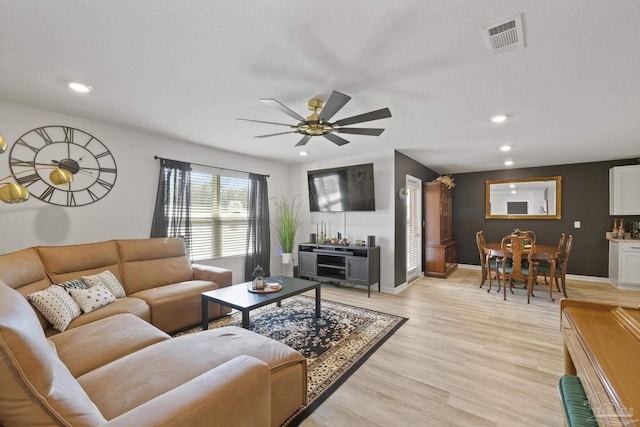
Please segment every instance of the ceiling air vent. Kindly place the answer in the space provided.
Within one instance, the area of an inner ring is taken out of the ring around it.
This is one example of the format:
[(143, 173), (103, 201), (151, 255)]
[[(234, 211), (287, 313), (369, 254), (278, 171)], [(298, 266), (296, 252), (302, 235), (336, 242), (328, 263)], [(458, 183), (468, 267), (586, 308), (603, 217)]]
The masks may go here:
[(501, 23), (493, 25), (483, 30), (483, 35), (487, 49), (493, 52), (498, 52), (512, 48), (520, 47), (524, 47), (524, 37), (522, 29), (522, 24), (521, 13)]

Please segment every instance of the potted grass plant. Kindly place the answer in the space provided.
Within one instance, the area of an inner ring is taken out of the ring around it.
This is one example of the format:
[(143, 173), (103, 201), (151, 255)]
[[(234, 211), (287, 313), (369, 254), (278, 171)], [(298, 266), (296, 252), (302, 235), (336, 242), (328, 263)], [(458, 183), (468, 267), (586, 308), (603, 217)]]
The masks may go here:
[(275, 207), (274, 226), (277, 232), (278, 240), (280, 244), (282, 253), (282, 264), (290, 264), (293, 260), (293, 252), (296, 234), (299, 225), (298, 214), (298, 209), (300, 204), (297, 195), (290, 199), (284, 196), (275, 200)]

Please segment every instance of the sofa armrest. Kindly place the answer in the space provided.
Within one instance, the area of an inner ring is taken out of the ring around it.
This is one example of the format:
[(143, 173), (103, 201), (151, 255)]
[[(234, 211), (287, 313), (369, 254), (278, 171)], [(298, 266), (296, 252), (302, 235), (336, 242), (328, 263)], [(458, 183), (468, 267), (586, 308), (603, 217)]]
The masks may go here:
[(188, 426), (192, 427), (207, 426), (269, 426), (271, 417), (270, 369), (267, 364), (251, 356), (242, 355), (235, 358), (107, 422), (105, 426), (113, 427), (117, 426), (158, 427)]
[(194, 273), (194, 279), (199, 280), (205, 280), (217, 283), (220, 287), (224, 287), (232, 285), (232, 271), (228, 269), (217, 267), (200, 264), (192, 264), (192, 268)]

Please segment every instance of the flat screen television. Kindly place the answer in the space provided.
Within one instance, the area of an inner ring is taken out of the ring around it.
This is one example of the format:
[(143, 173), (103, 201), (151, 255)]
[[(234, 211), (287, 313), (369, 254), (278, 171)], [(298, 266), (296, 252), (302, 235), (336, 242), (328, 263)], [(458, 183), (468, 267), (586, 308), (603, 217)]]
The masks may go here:
[(310, 212), (336, 212), (359, 211), (375, 211), (375, 199), (374, 184), (373, 163), (310, 171), (307, 171), (310, 207)]

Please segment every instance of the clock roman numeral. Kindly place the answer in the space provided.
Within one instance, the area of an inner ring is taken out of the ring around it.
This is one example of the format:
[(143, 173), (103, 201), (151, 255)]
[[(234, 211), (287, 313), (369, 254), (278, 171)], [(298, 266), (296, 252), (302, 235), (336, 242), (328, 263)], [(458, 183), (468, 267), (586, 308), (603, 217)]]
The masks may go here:
[(87, 191), (89, 195), (92, 200), (92, 202), (94, 202), (100, 199), (100, 197), (94, 193), (89, 189), (87, 189)]
[(99, 171), (101, 173), (116, 173), (116, 169), (114, 168), (100, 168)]
[(109, 151), (105, 151), (105, 152), (98, 154), (95, 155), (95, 158), (98, 159), (104, 157), (111, 154), (110, 153)]
[(20, 167), (35, 167), (35, 162), (34, 160), (28, 161), (22, 160), (15, 158), (16, 159), (11, 159), (10, 164), (11, 162), (11, 166)]
[(67, 206), (77, 206), (77, 203), (75, 199), (75, 195), (74, 192), (70, 191), (68, 192), (67, 193)]
[(35, 130), (35, 132), (42, 138), (47, 145), (53, 143), (53, 141), (47, 132), (44, 128), (40, 128)]
[(113, 187), (113, 183), (110, 183), (102, 179), (98, 179), (96, 182), (101, 185), (108, 190), (109, 190)]
[(37, 173), (33, 173), (28, 175), (17, 177), (16, 176), (16, 181), (20, 184), (26, 187), (27, 187), (34, 183), (38, 181), (40, 181), (40, 177)]
[(56, 189), (52, 186), (48, 186), (41, 194), (38, 198), (44, 201), (49, 202), (50, 202), (53, 195)]
[(30, 145), (22, 139), (20, 139), (16, 141), (16, 144), (22, 145), (28, 148), (34, 152), (35, 153), (39, 152), (38, 151), (38, 149)]
[(69, 127), (63, 127), (65, 138), (65, 142), (68, 143), (72, 143), (74, 140), (74, 129)]

